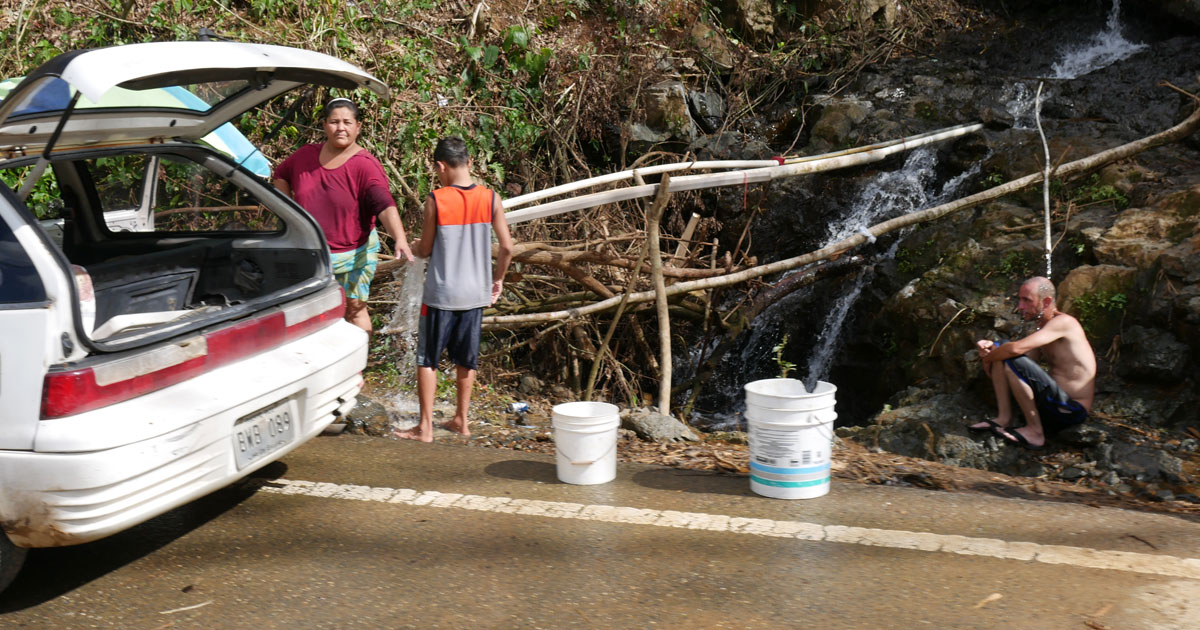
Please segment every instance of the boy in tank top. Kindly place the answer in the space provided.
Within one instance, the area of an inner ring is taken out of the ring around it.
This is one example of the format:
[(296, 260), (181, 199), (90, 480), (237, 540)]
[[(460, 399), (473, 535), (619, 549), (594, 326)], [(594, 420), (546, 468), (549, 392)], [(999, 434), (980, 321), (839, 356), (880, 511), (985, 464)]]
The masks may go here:
[[(417, 345), (418, 395), (420, 406), (420, 423), (412, 430), (395, 432), (396, 437), (433, 442), (432, 412), (437, 381), (436, 371), (441, 354), (445, 350), (456, 366), (456, 410), (454, 418), (443, 427), (469, 437), (468, 410), (477, 367), (483, 308), (494, 304), (502, 292), (503, 280), (512, 258), (513, 243), (499, 197), (492, 191), (474, 183), (470, 174), (471, 160), (464, 141), (456, 136), (440, 140), (433, 154), (434, 166), (441, 187), (431, 192), (425, 204), (422, 235), (410, 245), (415, 256), (429, 259), (420, 314)], [(494, 231), (498, 245), (496, 265), (492, 266), (491, 237)]]

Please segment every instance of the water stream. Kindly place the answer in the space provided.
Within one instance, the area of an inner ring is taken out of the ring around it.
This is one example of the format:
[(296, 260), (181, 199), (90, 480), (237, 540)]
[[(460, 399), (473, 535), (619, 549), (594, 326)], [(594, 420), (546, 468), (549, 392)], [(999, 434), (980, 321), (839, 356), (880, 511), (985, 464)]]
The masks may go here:
[(1061, 50), (1061, 60), (1052, 64), (1052, 73), (1049, 78), (1060, 79), (1074, 79), (1127, 58), (1147, 48), (1147, 44), (1131, 42), (1124, 37), (1120, 20), (1121, 0), (1114, 0), (1107, 19), (1105, 29), (1096, 34), (1087, 42), (1079, 46), (1068, 47)]
[[(943, 203), (955, 197), (962, 184), (978, 173), (979, 162), (938, 188), (936, 172), (937, 156), (932, 149), (925, 148), (912, 152), (901, 169), (882, 174), (866, 184), (851, 204), (852, 212), (841, 221), (829, 226), (829, 237), (822, 247), (844, 239), (882, 221)], [(841, 334), (852, 308), (875, 273), (872, 267), (868, 266), (860, 270), (852, 285), (828, 310), (814, 347), (809, 357), (807, 374), (803, 379), (809, 391), (813, 391), (818, 381), (826, 377), (840, 344)], [(893, 259), (900, 243), (897, 239), (880, 257), (881, 261)]]
[[(746, 382), (778, 375), (774, 349), (789, 335), (787, 355), (805, 357), (805, 374), (797, 375), (811, 391), (819, 380), (825, 380), (841, 345), (844, 330), (852, 319), (854, 307), (874, 278), (874, 266), (865, 264), (850, 281), (823, 281), (785, 296), (757, 316), (740, 351), (726, 357), (708, 387), (716, 389), (715, 403), (721, 411), (705, 416), (704, 422), (714, 429), (735, 429), (741, 420), (737, 412), (742, 406), (741, 388)], [(823, 246), (842, 240), (882, 221), (933, 206), (955, 198), (959, 190), (979, 172), (978, 162), (968, 170), (944, 182), (938, 175), (938, 157), (935, 149), (926, 147), (912, 151), (898, 170), (880, 173), (864, 183), (845, 206), (849, 210), (845, 216), (826, 226)], [(895, 239), (877, 257), (878, 262), (893, 258), (903, 240)], [(692, 360), (699, 354), (709, 350), (693, 349)]]
[(378, 332), (395, 335), (394, 340), (404, 348), (402, 357), (397, 366), (399, 381), (396, 393), (390, 403), (391, 410), (405, 415), (419, 412), (419, 405), (415, 394), (416, 380), (416, 361), (415, 352), (427, 259), (418, 258), (392, 273), (401, 286), (389, 322)]

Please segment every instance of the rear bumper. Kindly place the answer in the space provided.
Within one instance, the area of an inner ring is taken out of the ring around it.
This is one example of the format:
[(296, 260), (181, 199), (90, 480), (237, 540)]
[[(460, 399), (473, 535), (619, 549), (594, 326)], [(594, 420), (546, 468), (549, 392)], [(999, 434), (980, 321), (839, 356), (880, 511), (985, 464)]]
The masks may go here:
[[(116, 533), (225, 486), (278, 459), (320, 432), (335, 419), (334, 412), (350, 405), (361, 388), (367, 353), (367, 336), (347, 322), (339, 322), (286, 345), (121, 404), (67, 418), (41, 421), (34, 451), (0, 451), (0, 524), (18, 546), (34, 547), (62, 546), (90, 541)], [(233, 427), (238, 419), (286, 399), (295, 399), (300, 416), (294, 440), (238, 470), (234, 454)]]

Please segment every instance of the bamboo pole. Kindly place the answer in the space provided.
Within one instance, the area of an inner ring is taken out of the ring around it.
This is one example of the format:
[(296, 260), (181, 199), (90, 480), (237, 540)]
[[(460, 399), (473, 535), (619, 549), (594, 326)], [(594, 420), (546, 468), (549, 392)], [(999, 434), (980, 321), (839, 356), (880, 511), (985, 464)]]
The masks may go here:
[[(982, 124), (974, 123), (908, 137), (887, 143), (845, 151), (825, 156), (815, 156), (811, 159), (802, 159), (771, 167), (683, 176), (672, 179), (672, 192), (678, 192), (722, 186), (743, 185), (768, 181), (778, 178), (825, 171), (871, 163), (910, 149), (974, 132), (982, 128)], [(506, 219), (510, 225), (522, 222), (606, 204), (653, 196), (659, 184), (645, 184), (624, 188), (594, 193), (507, 212)]]
[(523, 206), (536, 201), (599, 185), (619, 182), (635, 178), (635, 174), (641, 176), (689, 170), (734, 169), (756, 168), (777, 166), (785, 161), (781, 159), (777, 160), (742, 160), (694, 161), (650, 166), (602, 175), (557, 186), (510, 198), (501, 202), (506, 210)]
[(672, 258), (677, 261), (686, 259), (688, 254), (689, 245), (697, 225), (701, 218), (699, 214), (693, 212), (680, 237), (679, 242)]
[[(822, 260), (833, 258), (880, 236), (905, 227), (933, 220), (1019, 191), (1042, 181), (1043, 173), (1034, 173), (979, 193), (928, 209), (915, 212), (880, 223), (840, 241), (806, 254), (750, 268), (722, 276), (677, 283), (667, 288), (667, 296), (699, 290), (729, 286), (767, 275), (784, 271)], [(1178, 125), (1161, 132), (1066, 164), (1057, 170), (1063, 178), (1092, 171), (1106, 164), (1125, 159), (1138, 153), (1182, 139), (1200, 128), (1200, 108)], [(491, 327), (528, 322), (549, 321), (577, 317), (611, 308), (624, 296), (618, 296), (583, 307), (554, 312), (525, 315), (483, 317), (484, 326)], [(634, 303), (650, 301), (656, 297), (654, 291), (644, 291), (629, 296), (629, 302)], [(672, 192), (676, 185), (672, 180)]]
[(670, 196), (670, 175), (664, 173), (658, 186), (658, 193), (655, 202), (647, 215), (648, 254), (650, 258), (658, 322), (660, 359), (659, 414), (670, 415), (672, 368), (670, 322), (665, 283), (662, 271), (662, 259), (660, 247), (660, 222), (667, 202)]
[[(819, 162), (849, 155), (876, 151), (909, 142), (909, 148), (918, 145), (911, 144), (947, 131), (940, 130), (864, 146), (811, 156), (780, 158), (765, 160), (743, 160), (693, 161), (649, 166), (602, 175), (541, 190), (511, 198), (503, 201), (503, 207), (507, 210), (523, 206), (536, 201), (599, 185), (639, 179), (641, 176), (690, 170), (737, 169), (765, 168), (807, 162)], [(963, 125), (949, 130), (973, 125)]]

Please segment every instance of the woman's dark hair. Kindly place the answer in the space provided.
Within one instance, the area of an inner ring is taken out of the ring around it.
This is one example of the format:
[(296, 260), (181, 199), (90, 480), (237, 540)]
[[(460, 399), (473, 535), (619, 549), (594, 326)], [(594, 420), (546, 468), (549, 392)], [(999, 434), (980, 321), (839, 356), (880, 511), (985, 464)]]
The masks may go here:
[(360, 120), (358, 107), (354, 102), (347, 98), (341, 97), (337, 97), (329, 100), (324, 107), (322, 115), (322, 120), (327, 119), (332, 111), (337, 108), (346, 108), (350, 110), (355, 120)]
[(442, 162), (450, 166), (455, 168), (466, 165), (469, 161), (469, 155), (465, 141), (459, 137), (451, 136), (440, 140), (436, 146), (434, 151), (433, 158), (435, 162)]

